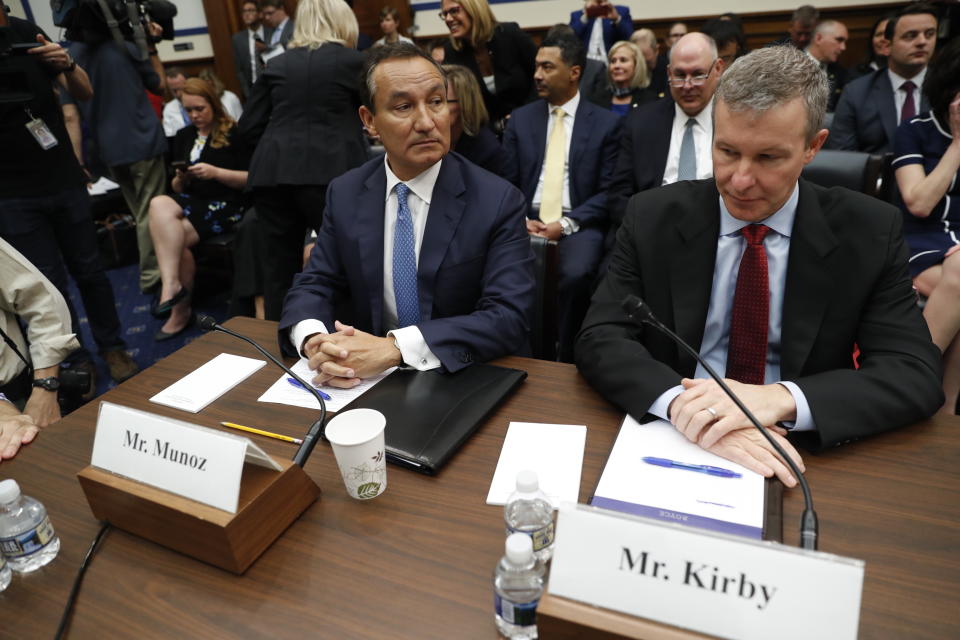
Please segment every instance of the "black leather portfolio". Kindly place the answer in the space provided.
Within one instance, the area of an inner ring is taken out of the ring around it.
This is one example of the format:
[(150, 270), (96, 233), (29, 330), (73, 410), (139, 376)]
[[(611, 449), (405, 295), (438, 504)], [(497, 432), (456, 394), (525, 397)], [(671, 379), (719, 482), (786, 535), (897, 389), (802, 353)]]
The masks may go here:
[(427, 474), (434, 474), (442, 467), (493, 411), (528, 376), (525, 371), (484, 364), (474, 364), (454, 373), (398, 369), (343, 408), (340, 412), (358, 408), (368, 408), (380, 411), (386, 418), (385, 437), (388, 461)]

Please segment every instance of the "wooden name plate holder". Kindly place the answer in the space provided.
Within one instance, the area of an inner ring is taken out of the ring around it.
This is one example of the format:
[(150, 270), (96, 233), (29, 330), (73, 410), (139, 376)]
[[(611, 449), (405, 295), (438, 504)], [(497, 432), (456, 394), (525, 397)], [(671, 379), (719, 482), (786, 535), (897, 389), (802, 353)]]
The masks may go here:
[(320, 495), (320, 489), (300, 467), (291, 461), (276, 460), (284, 469), (279, 472), (252, 464), (244, 464), (237, 512), (233, 514), (91, 466), (78, 473), (78, 477), (95, 518), (128, 532), (236, 574), (242, 574)]
[(547, 593), (542, 596), (537, 608), (537, 624), (540, 637), (563, 640), (574, 640), (584, 638), (595, 640), (609, 640), (625, 638), (641, 640), (708, 640), (713, 637), (615, 611), (598, 607)]

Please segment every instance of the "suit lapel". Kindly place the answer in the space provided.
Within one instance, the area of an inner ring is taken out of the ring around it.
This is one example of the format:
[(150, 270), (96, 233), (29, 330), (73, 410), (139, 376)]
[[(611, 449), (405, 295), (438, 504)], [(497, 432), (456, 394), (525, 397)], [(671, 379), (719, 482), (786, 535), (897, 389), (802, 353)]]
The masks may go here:
[[(675, 332), (699, 352), (701, 346), (711, 294), (719, 228), (719, 211), (718, 196), (712, 180), (707, 192), (693, 199), (697, 202), (709, 202), (710, 204), (691, 209), (676, 224), (677, 244), (670, 267), (670, 279)], [(686, 375), (693, 375), (696, 367), (696, 360), (678, 348), (678, 370)]]
[(545, 159), (548, 122), (552, 116), (549, 105), (546, 101), (540, 100), (541, 107), (545, 112), (545, 116), (539, 115), (531, 119), (530, 126), (528, 130), (530, 148), (533, 150), (533, 161), (524, 169), (528, 174), (528, 179), (523, 182), (532, 186), (530, 192), (525, 194), (528, 202), (532, 202), (536, 190), (540, 172)]
[(791, 238), (783, 305), (781, 336), (781, 379), (794, 379), (800, 375), (816, 337), (819, 332), (833, 280), (831, 274), (831, 261), (827, 258), (839, 244), (825, 217), (815, 190), (801, 178), (799, 200)]
[(418, 291), (421, 320), (431, 320), (436, 277), (464, 211), (465, 203), (461, 196), (465, 192), (460, 161), (451, 153), (444, 158), (433, 192), (418, 261)]
[(581, 93), (581, 99), (576, 114), (573, 131), (571, 135), (571, 142), (568, 163), (570, 170), (570, 198), (572, 207), (578, 206), (581, 201), (577, 188), (578, 182), (575, 177), (579, 174), (573, 169), (580, 166), (580, 161), (585, 149), (590, 145), (594, 123), (593, 114), (589, 104)]
[(887, 71), (885, 69), (875, 72), (880, 74), (874, 87), (874, 98), (878, 106), (880, 117), (888, 142), (892, 147), (897, 127), (897, 116), (893, 90)]
[[(653, 160), (653, 186), (660, 186), (662, 182), (670, 146), (673, 123), (675, 116), (674, 100), (663, 99), (664, 105), (661, 122), (654, 123), (653, 134), (650, 138), (650, 156)], [(666, 107), (669, 102), (669, 108)]]
[(379, 163), (376, 169), (364, 183), (364, 189), (358, 197), (355, 224), (359, 258), (364, 280), (369, 286), (365, 293), (368, 299), (368, 307), (371, 311), (370, 326), (374, 335), (382, 335), (383, 319), (384, 227), (386, 182), (385, 167)]

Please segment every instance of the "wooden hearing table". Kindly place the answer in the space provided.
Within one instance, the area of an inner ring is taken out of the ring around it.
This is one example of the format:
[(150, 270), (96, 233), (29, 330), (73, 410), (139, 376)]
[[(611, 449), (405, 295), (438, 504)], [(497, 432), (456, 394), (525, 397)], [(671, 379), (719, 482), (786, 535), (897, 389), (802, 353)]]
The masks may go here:
[[(493, 638), (491, 574), (503, 550), (502, 510), (484, 503), (509, 421), (586, 424), (588, 428), (579, 501), (590, 498), (622, 417), (593, 391), (571, 365), (508, 357), (501, 363), (529, 371), (529, 378), (435, 478), (389, 466), (387, 492), (370, 502), (348, 498), (328, 444), (320, 443), (305, 468), (324, 493), (243, 576), (238, 577), (117, 530), (111, 531), (91, 564), (77, 602), (68, 638)], [(872, 439), (804, 458), (820, 521), (820, 549), (866, 560), (860, 636), (864, 638), (960, 638), (960, 458), (960, 418), (935, 419)], [(92, 402), (46, 430), (13, 460), (0, 464), (0, 478), (15, 477), (25, 493), (44, 501), (63, 544), (57, 560), (34, 574), (16, 577), (0, 598), (0, 638), (52, 638), (81, 560), (98, 529), (75, 477), (90, 461), (98, 402)], [(269, 364), (197, 415), (149, 403), (148, 398), (221, 352), (260, 358), (251, 347), (225, 335), (209, 333), (104, 395), (101, 399), (216, 428), (220, 421), (232, 421), (298, 437), (316, 417), (313, 411), (255, 401), (280, 373)], [(275, 323), (237, 318), (227, 325), (276, 351)], [(796, 545), (802, 495), (798, 490), (785, 492), (784, 529), (787, 544)], [(252, 435), (259, 445), (277, 457), (293, 457), (294, 445)]]

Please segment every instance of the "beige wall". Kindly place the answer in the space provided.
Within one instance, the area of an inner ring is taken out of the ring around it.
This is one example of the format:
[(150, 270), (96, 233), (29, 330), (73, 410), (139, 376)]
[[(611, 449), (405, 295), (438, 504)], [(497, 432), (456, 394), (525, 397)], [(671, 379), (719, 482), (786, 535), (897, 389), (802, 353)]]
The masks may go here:
[[(738, 0), (734, 2), (717, 2), (713, 0), (674, 0), (667, 2), (650, 2), (646, 0), (614, 0), (615, 4), (628, 6), (634, 20), (662, 20), (677, 17), (718, 15), (726, 11), (733, 10), (739, 13), (790, 11), (803, 4), (803, 0)], [(568, 22), (571, 12), (581, 8), (582, 3), (575, 0), (531, 0), (527, 1), (492, 5), (495, 15), (499, 21), (519, 23), (524, 28), (542, 27), (559, 22)], [(438, 10), (416, 12), (414, 21), (420, 28), (415, 32), (418, 37), (446, 35), (448, 31), (438, 16)], [(811, 2), (820, 9), (837, 7), (860, 6), (866, 4), (903, 4), (903, 0), (831, 0), (827, 2)]]

